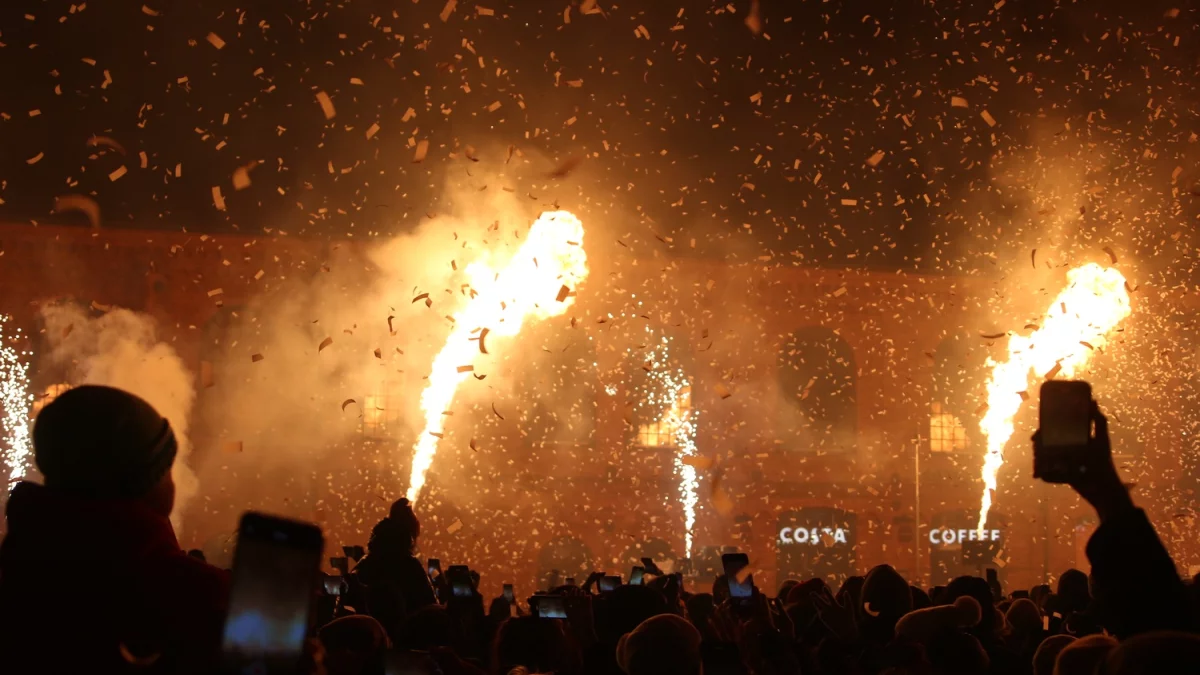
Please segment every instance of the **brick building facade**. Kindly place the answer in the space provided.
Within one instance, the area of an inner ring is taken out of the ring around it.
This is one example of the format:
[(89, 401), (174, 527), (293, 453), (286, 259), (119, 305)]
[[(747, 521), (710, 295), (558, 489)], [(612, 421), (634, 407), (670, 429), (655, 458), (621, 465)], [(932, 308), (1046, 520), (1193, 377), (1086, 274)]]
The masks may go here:
[[(967, 390), (982, 388), (974, 336), (953, 335), (939, 326), (968, 326), (981, 298), (995, 292), (995, 279), (820, 269), (725, 265), (715, 261), (650, 254), (620, 268), (623, 279), (647, 308), (669, 308), (693, 383), (689, 404), (700, 412), (699, 452), (717, 458), (715, 467), (702, 470), (693, 568), (712, 569), (721, 546), (736, 545), (751, 552), (760, 585), (807, 574), (845, 575), (887, 560), (910, 577), (937, 584), (956, 574), (998, 565), (1007, 582), (1027, 587), (1069, 567), (1086, 567), (1081, 545), (1093, 527), (1089, 512), (1069, 490), (1033, 482), (1020, 423), (984, 541), (971, 540), (980, 496), (981, 445), (972, 428), (978, 402), (947, 384), (967, 379)], [(184, 360), (198, 369), (203, 339), (225, 307), (245, 303), (255, 291), (255, 275), (283, 276), (314, 272), (341, 245), (276, 235), (257, 237), (14, 225), (0, 227), (0, 283), (5, 311), (37, 341), (36, 306), (45, 301), (70, 299), (99, 311), (112, 304), (151, 314)], [(500, 485), (492, 506), (513, 522), (544, 516), (550, 503), (554, 512), (507, 553), (517, 559), (538, 560), (538, 573), (620, 567), (643, 552), (682, 555), (683, 537), (673, 449), (638, 434), (644, 424), (628, 406), (630, 377), (593, 392), (595, 416), (578, 442), (510, 447), (507, 451), (520, 461), (519, 499)], [(1167, 424), (1142, 424), (1121, 461), (1128, 476), (1179, 475), (1180, 430)], [(1180, 505), (1180, 490), (1166, 487), (1138, 492), (1183, 567), (1200, 559), (1183, 534), (1190, 522), (1190, 504)], [(488, 535), (466, 519), (437, 516), (424, 541), (426, 549), (455, 548), (449, 538), (480, 540)], [(600, 370), (620, 370), (628, 344), (596, 329), (594, 358)], [(580, 313), (595, 317), (612, 311), (603, 296), (583, 290), (578, 298)], [(757, 326), (758, 341), (722, 325), (722, 316)], [(800, 441), (789, 428), (800, 413), (811, 431)], [(610, 261), (595, 262), (592, 284), (616, 269)], [(35, 389), (51, 384), (54, 376), (34, 370)], [(1154, 297), (1138, 296), (1153, 311)]]

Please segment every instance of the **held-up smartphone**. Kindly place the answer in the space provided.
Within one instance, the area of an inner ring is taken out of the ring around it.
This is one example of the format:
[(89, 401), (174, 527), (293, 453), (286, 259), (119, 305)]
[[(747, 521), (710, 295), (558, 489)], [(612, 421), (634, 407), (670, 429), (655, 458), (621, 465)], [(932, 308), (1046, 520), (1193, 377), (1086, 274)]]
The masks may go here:
[(1050, 483), (1066, 483), (1071, 476), (1079, 473), (1092, 433), (1091, 414), (1092, 392), (1090, 384), (1084, 381), (1060, 381), (1052, 380), (1041, 384), (1039, 399), (1039, 419), (1040, 445), (1035, 449), (1034, 464), (1034, 477)]
[(468, 598), (473, 596), (474, 588), (469, 568), (464, 565), (452, 565), (447, 570), (446, 575), (447, 581), (450, 585), (453, 597), (460, 598)]
[(357, 562), (363, 558), (365, 554), (364, 546), (358, 545), (354, 545), (352, 546), (343, 546), (342, 549), (345, 556)]
[(431, 578), (435, 578), (441, 574), (441, 564), (439, 559), (433, 558), (429, 558), (427, 564), (427, 573)]
[(342, 593), (344, 576), (336, 575), (324, 576), (323, 582), (325, 594), (332, 596), (340, 596)]
[(329, 559), (330, 567), (338, 571), (343, 575), (348, 574), (348, 561), (346, 557), (330, 557)]
[(630, 585), (642, 585), (646, 569), (641, 566), (634, 566), (631, 572)]
[(746, 574), (742, 577), (743, 570), (749, 566), (749, 558), (747, 553), (727, 553), (722, 555), (723, 570), (729, 585), (731, 598), (740, 599), (750, 598), (753, 593), (753, 579), (751, 574)]
[(566, 619), (567, 615), (564, 597), (559, 595), (535, 595), (529, 598), (529, 604), (535, 617), (543, 618)]
[(324, 543), (321, 530), (315, 525), (249, 512), (241, 518), (235, 553), (228, 613), (223, 631), (222, 658), (224, 670), (232, 673), (255, 672), (270, 674), (296, 673), (302, 660), (304, 642), (310, 621)]
[(502, 595), (510, 605), (515, 603), (515, 600), (513, 586), (510, 582), (503, 585)]
[(598, 583), (600, 592), (611, 592), (622, 585), (622, 578), (617, 575), (607, 575), (600, 578)]

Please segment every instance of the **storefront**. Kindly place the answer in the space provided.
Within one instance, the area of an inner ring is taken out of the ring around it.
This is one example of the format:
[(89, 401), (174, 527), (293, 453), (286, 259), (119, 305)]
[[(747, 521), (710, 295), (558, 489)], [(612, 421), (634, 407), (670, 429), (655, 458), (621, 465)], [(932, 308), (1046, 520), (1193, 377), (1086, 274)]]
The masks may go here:
[(928, 528), (924, 528), (922, 545), (929, 548), (931, 580), (932, 585), (944, 585), (957, 576), (967, 575), (983, 577), (987, 568), (996, 568), (1003, 577), (1004, 558), (1000, 555), (1004, 549), (1008, 530), (1007, 518), (992, 510), (984, 529), (978, 529), (978, 511), (949, 511), (935, 514)]
[(783, 513), (777, 523), (776, 534), (778, 582), (788, 579), (805, 580), (816, 577), (825, 579), (836, 588), (844, 579), (856, 572), (856, 553), (857, 519), (855, 514), (835, 508), (811, 507)]

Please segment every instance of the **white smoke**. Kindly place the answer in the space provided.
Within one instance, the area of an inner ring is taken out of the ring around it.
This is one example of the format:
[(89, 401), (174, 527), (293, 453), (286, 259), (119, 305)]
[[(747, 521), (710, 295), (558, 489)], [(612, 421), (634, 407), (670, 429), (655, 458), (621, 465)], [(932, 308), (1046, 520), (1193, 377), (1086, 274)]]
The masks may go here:
[(190, 417), (195, 397), (194, 378), (171, 345), (157, 340), (154, 319), (125, 309), (116, 309), (96, 318), (89, 317), (76, 305), (63, 304), (44, 307), (42, 311), (52, 362), (65, 366), (68, 383), (72, 385), (95, 384), (120, 388), (143, 398), (170, 422), (178, 443), (178, 453), (172, 471), (176, 489), (176, 500), (172, 520), (177, 529), (188, 500), (198, 492), (198, 479), (186, 463), (192, 447), (188, 435)]

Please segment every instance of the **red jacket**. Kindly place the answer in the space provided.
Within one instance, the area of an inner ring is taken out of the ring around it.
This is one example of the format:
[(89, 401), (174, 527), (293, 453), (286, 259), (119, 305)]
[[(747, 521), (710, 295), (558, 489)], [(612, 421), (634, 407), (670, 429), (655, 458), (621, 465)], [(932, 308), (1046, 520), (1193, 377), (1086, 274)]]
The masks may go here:
[(8, 665), (24, 664), (10, 672), (71, 673), (103, 673), (129, 671), (140, 660), (139, 672), (211, 672), (216, 661), (229, 590), (228, 573), (190, 557), (179, 547), (171, 523), (136, 500), (97, 501), (76, 499), (32, 483), (21, 483), (12, 492), (7, 507), (8, 534), (0, 548), (0, 652)]

